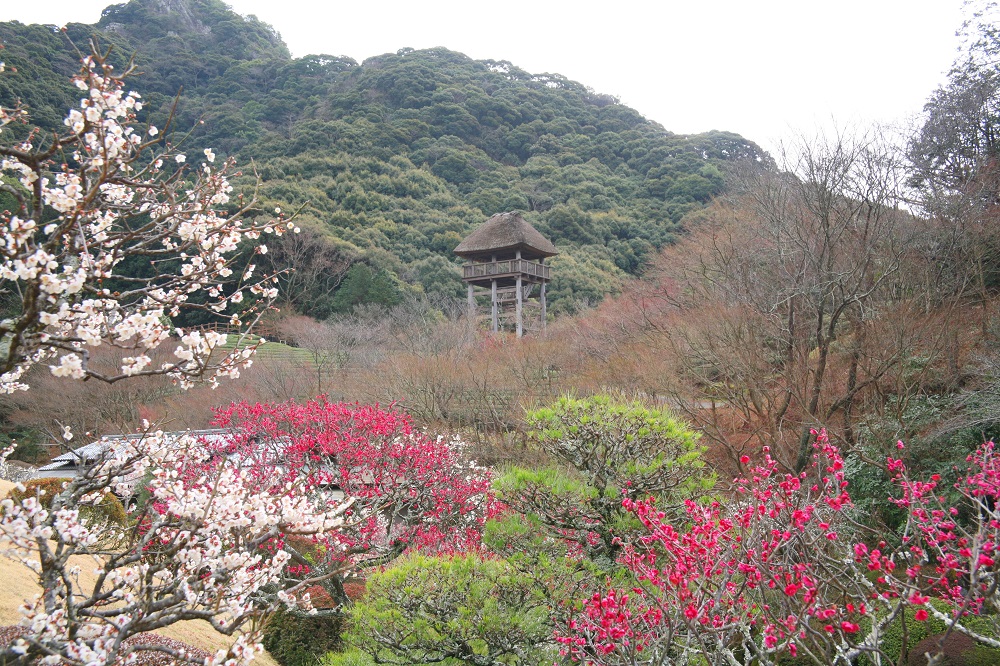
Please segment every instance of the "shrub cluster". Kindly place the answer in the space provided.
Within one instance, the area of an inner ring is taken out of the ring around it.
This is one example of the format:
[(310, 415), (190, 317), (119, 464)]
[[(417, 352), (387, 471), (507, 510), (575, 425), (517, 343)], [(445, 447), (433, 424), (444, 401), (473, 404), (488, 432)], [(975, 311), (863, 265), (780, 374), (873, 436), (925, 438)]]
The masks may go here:
[(341, 637), (343, 626), (343, 619), (339, 617), (319, 616), (298, 616), (282, 609), (271, 615), (264, 627), (263, 644), (265, 648), (277, 662), (283, 666), (315, 666), (325, 654), (342, 649)]
[[(72, 480), (65, 478), (38, 478), (25, 481), (23, 491), (15, 487), (8, 493), (8, 497), (18, 503), (29, 497), (36, 497), (44, 508), (50, 509), (55, 496), (62, 492), (65, 484)], [(82, 519), (88, 523), (95, 522), (124, 526), (127, 522), (127, 516), (121, 501), (113, 493), (106, 493), (102, 499), (96, 504), (79, 506)]]

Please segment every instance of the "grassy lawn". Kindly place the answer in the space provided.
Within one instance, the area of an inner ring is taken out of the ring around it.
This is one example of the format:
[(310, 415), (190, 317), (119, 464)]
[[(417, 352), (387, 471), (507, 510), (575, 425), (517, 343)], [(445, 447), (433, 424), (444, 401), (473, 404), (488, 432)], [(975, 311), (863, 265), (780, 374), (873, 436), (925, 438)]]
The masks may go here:
[[(312, 364), (313, 360), (313, 355), (308, 350), (292, 346), (281, 342), (271, 341), (267, 341), (258, 348), (255, 356), (258, 358), (273, 358), (284, 359), (304, 364)], [(234, 349), (237, 337), (233, 335), (229, 335), (226, 344), (219, 348), (229, 350)], [(247, 339), (255, 343), (260, 337), (252, 335)]]

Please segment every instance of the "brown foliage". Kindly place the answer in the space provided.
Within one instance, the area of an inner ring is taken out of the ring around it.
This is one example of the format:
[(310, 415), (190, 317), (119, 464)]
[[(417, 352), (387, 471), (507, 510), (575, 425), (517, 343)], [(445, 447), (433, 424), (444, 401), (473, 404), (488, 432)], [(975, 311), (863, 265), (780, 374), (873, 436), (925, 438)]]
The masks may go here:
[(703, 431), (717, 461), (726, 471), (739, 472), (741, 456), (767, 446), (790, 468), (803, 465), (803, 439), (813, 427), (825, 427), (842, 445), (853, 446), (862, 427), (892, 441), (907, 432), (906, 411), (915, 397), (953, 392), (968, 385), (975, 373), (974, 353), (984, 339), (979, 323), (990, 306), (983, 303), (979, 263), (964, 265), (943, 250), (964, 247), (971, 239), (957, 239), (954, 227), (941, 220), (914, 218), (902, 209), (895, 156), (873, 139), (804, 146), (793, 166), (797, 175), (751, 172), (744, 177), (739, 196), (717, 202), (701, 213), (689, 235), (663, 252), (642, 281), (629, 286), (622, 295), (562, 330), (563, 345), (574, 349), (580, 362), (572, 384), (590, 390), (602, 384), (625, 388), (669, 405)]
[[(52, 442), (62, 442), (62, 428), (68, 425), (77, 436), (130, 432), (151, 412), (143, 406), (155, 406), (168, 395), (179, 391), (168, 378), (161, 376), (133, 377), (129, 381), (110, 384), (98, 382), (67, 382), (53, 376), (47, 366), (35, 366), (29, 375), (32, 387), (31, 391), (16, 393), (3, 397), (2, 404), (11, 424), (39, 430), (48, 434)], [(119, 364), (126, 352), (102, 346), (91, 351), (91, 364), (97, 368)], [(150, 354), (155, 365), (171, 352), (159, 348)]]

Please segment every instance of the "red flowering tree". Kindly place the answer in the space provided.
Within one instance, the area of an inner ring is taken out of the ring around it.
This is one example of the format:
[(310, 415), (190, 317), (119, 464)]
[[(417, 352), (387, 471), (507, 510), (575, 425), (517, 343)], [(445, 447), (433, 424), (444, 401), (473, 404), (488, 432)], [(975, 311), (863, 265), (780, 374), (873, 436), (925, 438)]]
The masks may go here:
[(885, 653), (883, 642), (888, 628), (909, 607), (915, 607), (915, 620), (925, 621), (932, 616), (946, 623), (949, 632), (961, 632), (990, 647), (1000, 647), (998, 628), (989, 619), (998, 609), (996, 549), (1000, 543), (1000, 462), (991, 442), (969, 457), (969, 472), (945, 495), (936, 476), (926, 481), (911, 480), (901, 459), (886, 460), (899, 496), (887, 499), (904, 509), (908, 516), (902, 532), (892, 543), (852, 518), (853, 508), (840, 452), (819, 432), (812, 468), (798, 475), (784, 474), (769, 454), (748, 478), (737, 479), (733, 496), (726, 504), (687, 502), (687, 524), (682, 527), (670, 521), (653, 500), (622, 502), (644, 525), (648, 534), (625, 550), (622, 560), (638, 581), (632, 589), (608, 589), (591, 597), (560, 638), (566, 652), (577, 660), (601, 665), (681, 663), (699, 653), (712, 664), (773, 664), (793, 656), (818, 664), (849, 664), (865, 653), (895, 663), (901, 655)]
[(215, 453), (238, 462), (248, 479), (275, 494), (301, 491), (314, 500), (337, 505), (348, 499), (354, 503), (347, 512), (349, 523), (337, 531), (281, 545), (292, 555), (293, 570), (319, 581), (332, 598), (335, 609), (348, 601), (343, 580), (362, 569), (388, 564), (411, 548), (429, 552), (463, 551), (478, 545), (486, 515), (490, 478), (486, 470), (467, 457), (463, 443), (415, 431), (409, 418), (397, 411), (367, 405), (332, 403), (320, 398), (304, 403), (257, 404), (235, 403), (218, 411), (214, 425), (233, 431), (224, 444), (215, 444)]

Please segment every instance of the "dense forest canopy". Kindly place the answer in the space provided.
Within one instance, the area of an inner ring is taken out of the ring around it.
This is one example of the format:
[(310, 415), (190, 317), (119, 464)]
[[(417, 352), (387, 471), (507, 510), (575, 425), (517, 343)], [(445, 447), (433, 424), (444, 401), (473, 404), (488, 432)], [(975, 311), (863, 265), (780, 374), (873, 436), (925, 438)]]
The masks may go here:
[(615, 100), (557, 74), (531, 74), (504, 60), (475, 60), (446, 49), (403, 49), (358, 63), (347, 57), (320, 54), (293, 59), (276, 31), (253, 16), (238, 16), (219, 0), (136, 0), (106, 8), (96, 25), (69, 24), (65, 29), (14, 22), (0, 24), (0, 41), (11, 76), (0, 78), (0, 99), (7, 103), (22, 99), (41, 128), (56, 128), (77, 96), (67, 82), (90, 38), (95, 35), (121, 67), (132, 57), (140, 73), (131, 83), (144, 97), (149, 121), (162, 128), (173, 112), (171, 140), (197, 150), (210, 145), (219, 155), (236, 157), (247, 173), (239, 184), (249, 192), (259, 174), (262, 209), (300, 210), (299, 225), (315, 232), (310, 251), (341, 255), (339, 278), (349, 281), (365, 272), (346, 273), (347, 266), (361, 262), (392, 287), (356, 297), (363, 285), (350, 285), (355, 295), (334, 302), (335, 288), (286, 295), (300, 312), (325, 319), (348, 302), (394, 303), (409, 292), (449, 298), (463, 293), (453, 249), (468, 232), (494, 213), (517, 209), (562, 251), (555, 261), (549, 300), (556, 315), (596, 303), (630, 276), (638, 275), (660, 248), (674, 240), (682, 217), (723, 191), (723, 174), (735, 160), (770, 164), (770, 157), (753, 143), (728, 132), (676, 135)]

